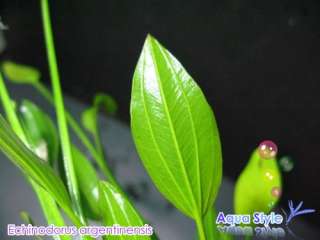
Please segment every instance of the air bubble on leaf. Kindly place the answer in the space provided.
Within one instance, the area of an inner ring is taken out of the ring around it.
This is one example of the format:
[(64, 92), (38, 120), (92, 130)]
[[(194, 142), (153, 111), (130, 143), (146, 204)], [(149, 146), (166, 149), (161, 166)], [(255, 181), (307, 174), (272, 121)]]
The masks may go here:
[(270, 159), (276, 157), (278, 150), (277, 145), (273, 142), (269, 140), (264, 140), (266, 141), (261, 142), (258, 148), (259, 154), (262, 159)]
[(36, 155), (40, 158), (46, 162), (48, 161), (48, 149), (47, 144), (46, 142), (42, 140), (37, 146), (34, 150)]
[(276, 186), (272, 188), (271, 191), (271, 195), (277, 198), (279, 198), (281, 196), (282, 192), (281, 188), (277, 186)]
[(274, 176), (271, 172), (267, 171), (265, 173), (266, 178), (271, 181), (274, 179)]
[(279, 161), (279, 164), (281, 168), (281, 170), (285, 172), (289, 172), (294, 168), (294, 164), (291, 158), (287, 156), (282, 157)]

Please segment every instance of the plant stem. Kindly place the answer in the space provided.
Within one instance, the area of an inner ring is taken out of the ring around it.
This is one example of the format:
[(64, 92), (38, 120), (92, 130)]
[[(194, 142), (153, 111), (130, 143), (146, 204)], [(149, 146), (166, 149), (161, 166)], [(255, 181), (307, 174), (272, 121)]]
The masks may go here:
[(0, 71), (0, 95), (4, 110), (6, 114), (6, 116), (9, 122), (15, 132), (24, 143), (26, 143), (26, 139), (25, 135), (15, 111), (13, 105), (13, 103), (10, 98), (8, 92), (4, 83), (4, 80)]
[[(30, 177), (26, 176), (36, 194), (44, 212), (45, 217), (48, 223), (52, 223), (57, 226), (64, 226), (64, 221), (61, 215), (59, 210), (56, 206), (55, 202), (49, 193), (47, 192), (41, 187), (32, 179)], [(1, 72), (0, 73), (0, 95), (4, 110), (6, 114), (8, 120), (10, 124), (14, 131), (22, 141), (26, 144), (28, 144), (24, 131), (21, 125), (8, 92), (3, 79)], [(75, 224), (80, 226), (79, 221), (75, 215), (70, 211), (67, 212), (67, 214), (70, 218)], [(43, 207), (49, 202), (52, 204), (50, 208)], [(61, 239), (70, 239), (67, 237), (61, 237)]]
[[(93, 158), (94, 158), (102, 172), (110, 182), (114, 185), (121, 191), (121, 188), (119, 184), (116, 180), (107, 164), (103, 155), (99, 154), (99, 153), (89, 139), (77, 122), (73, 117), (68, 111), (65, 111), (68, 123), (74, 132), (78, 137), (82, 143), (88, 150)], [(53, 98), (50, 92), (42, 83), (38, 82), (38, 83), (33, 85), (40, 93), (49, 103), (54, 104)]]
[(47, 54), (52, 85), (55, 105), (57, 116), (58, 125), (60, 136), (62, 148), (64, 163), (67, 179), (69, 192), (76, 211), (81, 220), (84, 225), (85, 221), (82, 211), (78, 186), (72, 157), (70, 137), (69, 136), (66, 119), (65, 113), (62, 93), (60, 83), (60, 77), (59, 75), (56, 57), (53, 36), (50, 15), (48, 0), (41, 0), (41, 7), (43, 26), (46, 45)]
[(197, 227), (198, 235), (198, 239), (201, 240), (206, 240), (206, 234), (205, 236), (204, 226), (203, 222), (202, 217), (198, 216), (195, 220), (196, 225)]

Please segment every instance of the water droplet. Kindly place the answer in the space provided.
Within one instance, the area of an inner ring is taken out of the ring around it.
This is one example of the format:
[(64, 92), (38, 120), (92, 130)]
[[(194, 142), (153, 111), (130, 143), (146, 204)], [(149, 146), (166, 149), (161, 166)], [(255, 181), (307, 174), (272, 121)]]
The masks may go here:
[(258, 148), (259, 154), (262, 159), (269, 159), (274, 158), (277, 154), (278, 149), (276, 144), (273, 142), (269, 140), (264, 140), (266, 141), (261, 142)]
[(266, 173), (265, 171), (265, 176), (266, 176), (268, 180), (273, 180), (274, 178), (273, 174), (268, 171)]
[(279, 198), (281, 196), (282, 192), (281, 188), (279, 187), (273, 187), (271, 191), (272, 196)]
[(37, 146), (36, 146), (34, 150), (36, 155), (41, 159), (47, 162), (49, 157), (48, 154), (48, 148), (47, 143), (43, 140), (41, 140)]
[(285, 172), (289, 172), (294, 168), (294, 164), (291, 158), (287, 156), (282, 157), (279, 161), (279, 164), (282, 170), (283, 171)]

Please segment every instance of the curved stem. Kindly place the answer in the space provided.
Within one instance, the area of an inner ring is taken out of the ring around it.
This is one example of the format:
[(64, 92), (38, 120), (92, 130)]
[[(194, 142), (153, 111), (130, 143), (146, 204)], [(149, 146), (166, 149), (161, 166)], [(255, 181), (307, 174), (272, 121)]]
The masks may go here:
[[(96, 149), (82, 129), (72, 115), (67, 111), (65, 111), (66, 114), (66, 118), (71, 128), (78, 137), (82, 143), (88, 150), (93, 158), (94, 158), (102, 172), (110, 182), (116, 186), (120, 191), (122, 191), (120, 186), (113, 175), (104, 158)], [(53, 98), (50, 92), (42, 83), (38, 82), (38, 83), (33, 85), (40, 93), (49, 103), (54, 104)]]

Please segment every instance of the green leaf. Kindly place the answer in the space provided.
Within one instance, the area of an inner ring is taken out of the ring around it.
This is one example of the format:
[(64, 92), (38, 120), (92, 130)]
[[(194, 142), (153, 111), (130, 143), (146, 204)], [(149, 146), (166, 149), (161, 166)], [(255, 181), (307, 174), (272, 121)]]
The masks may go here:
[[(121, 226), (135, 226), (139, 227), (146, 226), (144, 221), (140, 215), (130, 203), (126, 197), (124, 196), (112, 185), (110, 183), (101, 181), (100, 184), (100, 196), (99, 205), (101, 210), (101, 214), (105, 225), (110, 226), (117, 224)], [(140, 236), (136, 235), (132, 236), (127, 236), (121, 235), (123, 236), (108, 236), (108, 240), (111, 239), (135, 239), (139, 240), (146, 239), (155, 239), (151, 236)], [(145, 234), (152, 234), (152, 228), (147, 231), (145, 229)]]
[(218, 231), (216, 221), (217, 216), (216, 211), (214, 207), (212, 207), (207, 213), (204, 218), (204, 227), (206, 235), (206, 238), (211, 240), (231, 240), (232, 238), (232, 236), (228, 234), (224, 233)]
[(109, 114), (115, 114), (118, 108), (117, 104), (113, 97), (109, 95), (103, 93), (99, 93), (95, 95), (94, 102), (94, 106), (103, 108), (104, 111)]
[(252, 155), (248, 163), (245, 168), (240, 175), (236, 183), (235, 189), (234, 200), (234, 206), (236, 214), (252, 214), (256, 211), (260, 211), (265, 213), (269, 213), (279, 200), (282, 187), (281, 175), (275, 158), (267, 159), (261, 159), (258, 150), (255, 150)]
[(96, 220), (100, 219), (100, 212), (98, 204), (99, 198), (99, 179), (95, 170), (92, 165), (89, 161), (82, 153), (82, 152), (73, 145), (72, 150), (73, 159), (75, 159), (74, 165), (79, 186), (81, 197), (82, 206), (84, 207), (84, 212), (85, 216)]
[(30, 150), (18, 137), (0, 114), (0, 148), (14, 164), (20, 168), (26, 175), (34, 180), (38, 184), (44, 188), (56, 201), (66, 212), (71, 219), (76, 223), (80, 225), (77, 219), (72, 212), (71, 204), (69, 196), (63, 183), (59, 177), (54, 173), (53, 169)]
[(59, 138), (56, 127), (50, 117), (34, 104), (30, 101), (24, 100), (19, 108), (20, 112), (20, 120), (29, 143), (39, 157), (45, 160), (49, 160), (51, 164), (58, 159), (59, 151)]
[(86, 130), (90, 132), (93, 135), (95, 135), (97, 131), (97, 110), (95, 107), (91, 107), (85, 110), (84, 110), (81, 116), (81, 120), (82, 124)]
[[(31, 181), (31, 183), (33, 186), (35, 190), (41, 206), (43, 212), (47, 220), (47, 224), (50, 225), (61, 226), (61, 227), (65, 226), (65, 222), (60, 212), (60, 210), (55, 201), (48, 192), (38, 185)], [(55, 235), (57, 236), (53, 236), (53, 239), (58, 240), (72, 240), (72, 237), (67, 235)]]
[(2, 69), (6, 77), (10, 80), (17, 83), (25, 83), (36, 84), (40, 79), (41, 75), (39, 71), (37, 69), (30, 66), (23, 65), (19, 64), (9, 61), (4, 61), (2, 64)]
[[(35, 224), (32, 218), (29, 213), (25, 211), (21, 211), (20, 213), (20, 217), (24, 223), (25, 222), (26, 224), (30, 224), (34, 226), (35, 226)], [(35, 240), (43, 240), (43, 238), (39, 236), (34, 236)]]
[(146, 40), (134, 74), (131, 103), (131, 127), (136, 147), (145, 167), (153, 181), (161, 193), (174, 205), (181, 211), (188, 216), (199, 220), (213, 204), (220, 185), (222, 173), (222, 161), (220, 141), (215, 117), (204, 95), (199, 87), (174, 56), (152, 37), (148, 36)]
[(100, 93), (95, 95), (93, 106), (87, 109), (83, 112), (81, 117), (81, 121), (86, 130), (88, 130), (91, 134), (96, 135), (97, 133), (97, 122), (99, 110), (101, 107), (106, 113), (110, 114), (114, 114), (117, 110), (117, 104), (115, 100), (110, 96), (106, 94)]
[(27, 224), (31, 224), (31, 225), (35, 226), (35, 222), (34, 221), (28, 212), (24, 211), (22, 211), (21, 210), (20, 215), (21, 220)]

